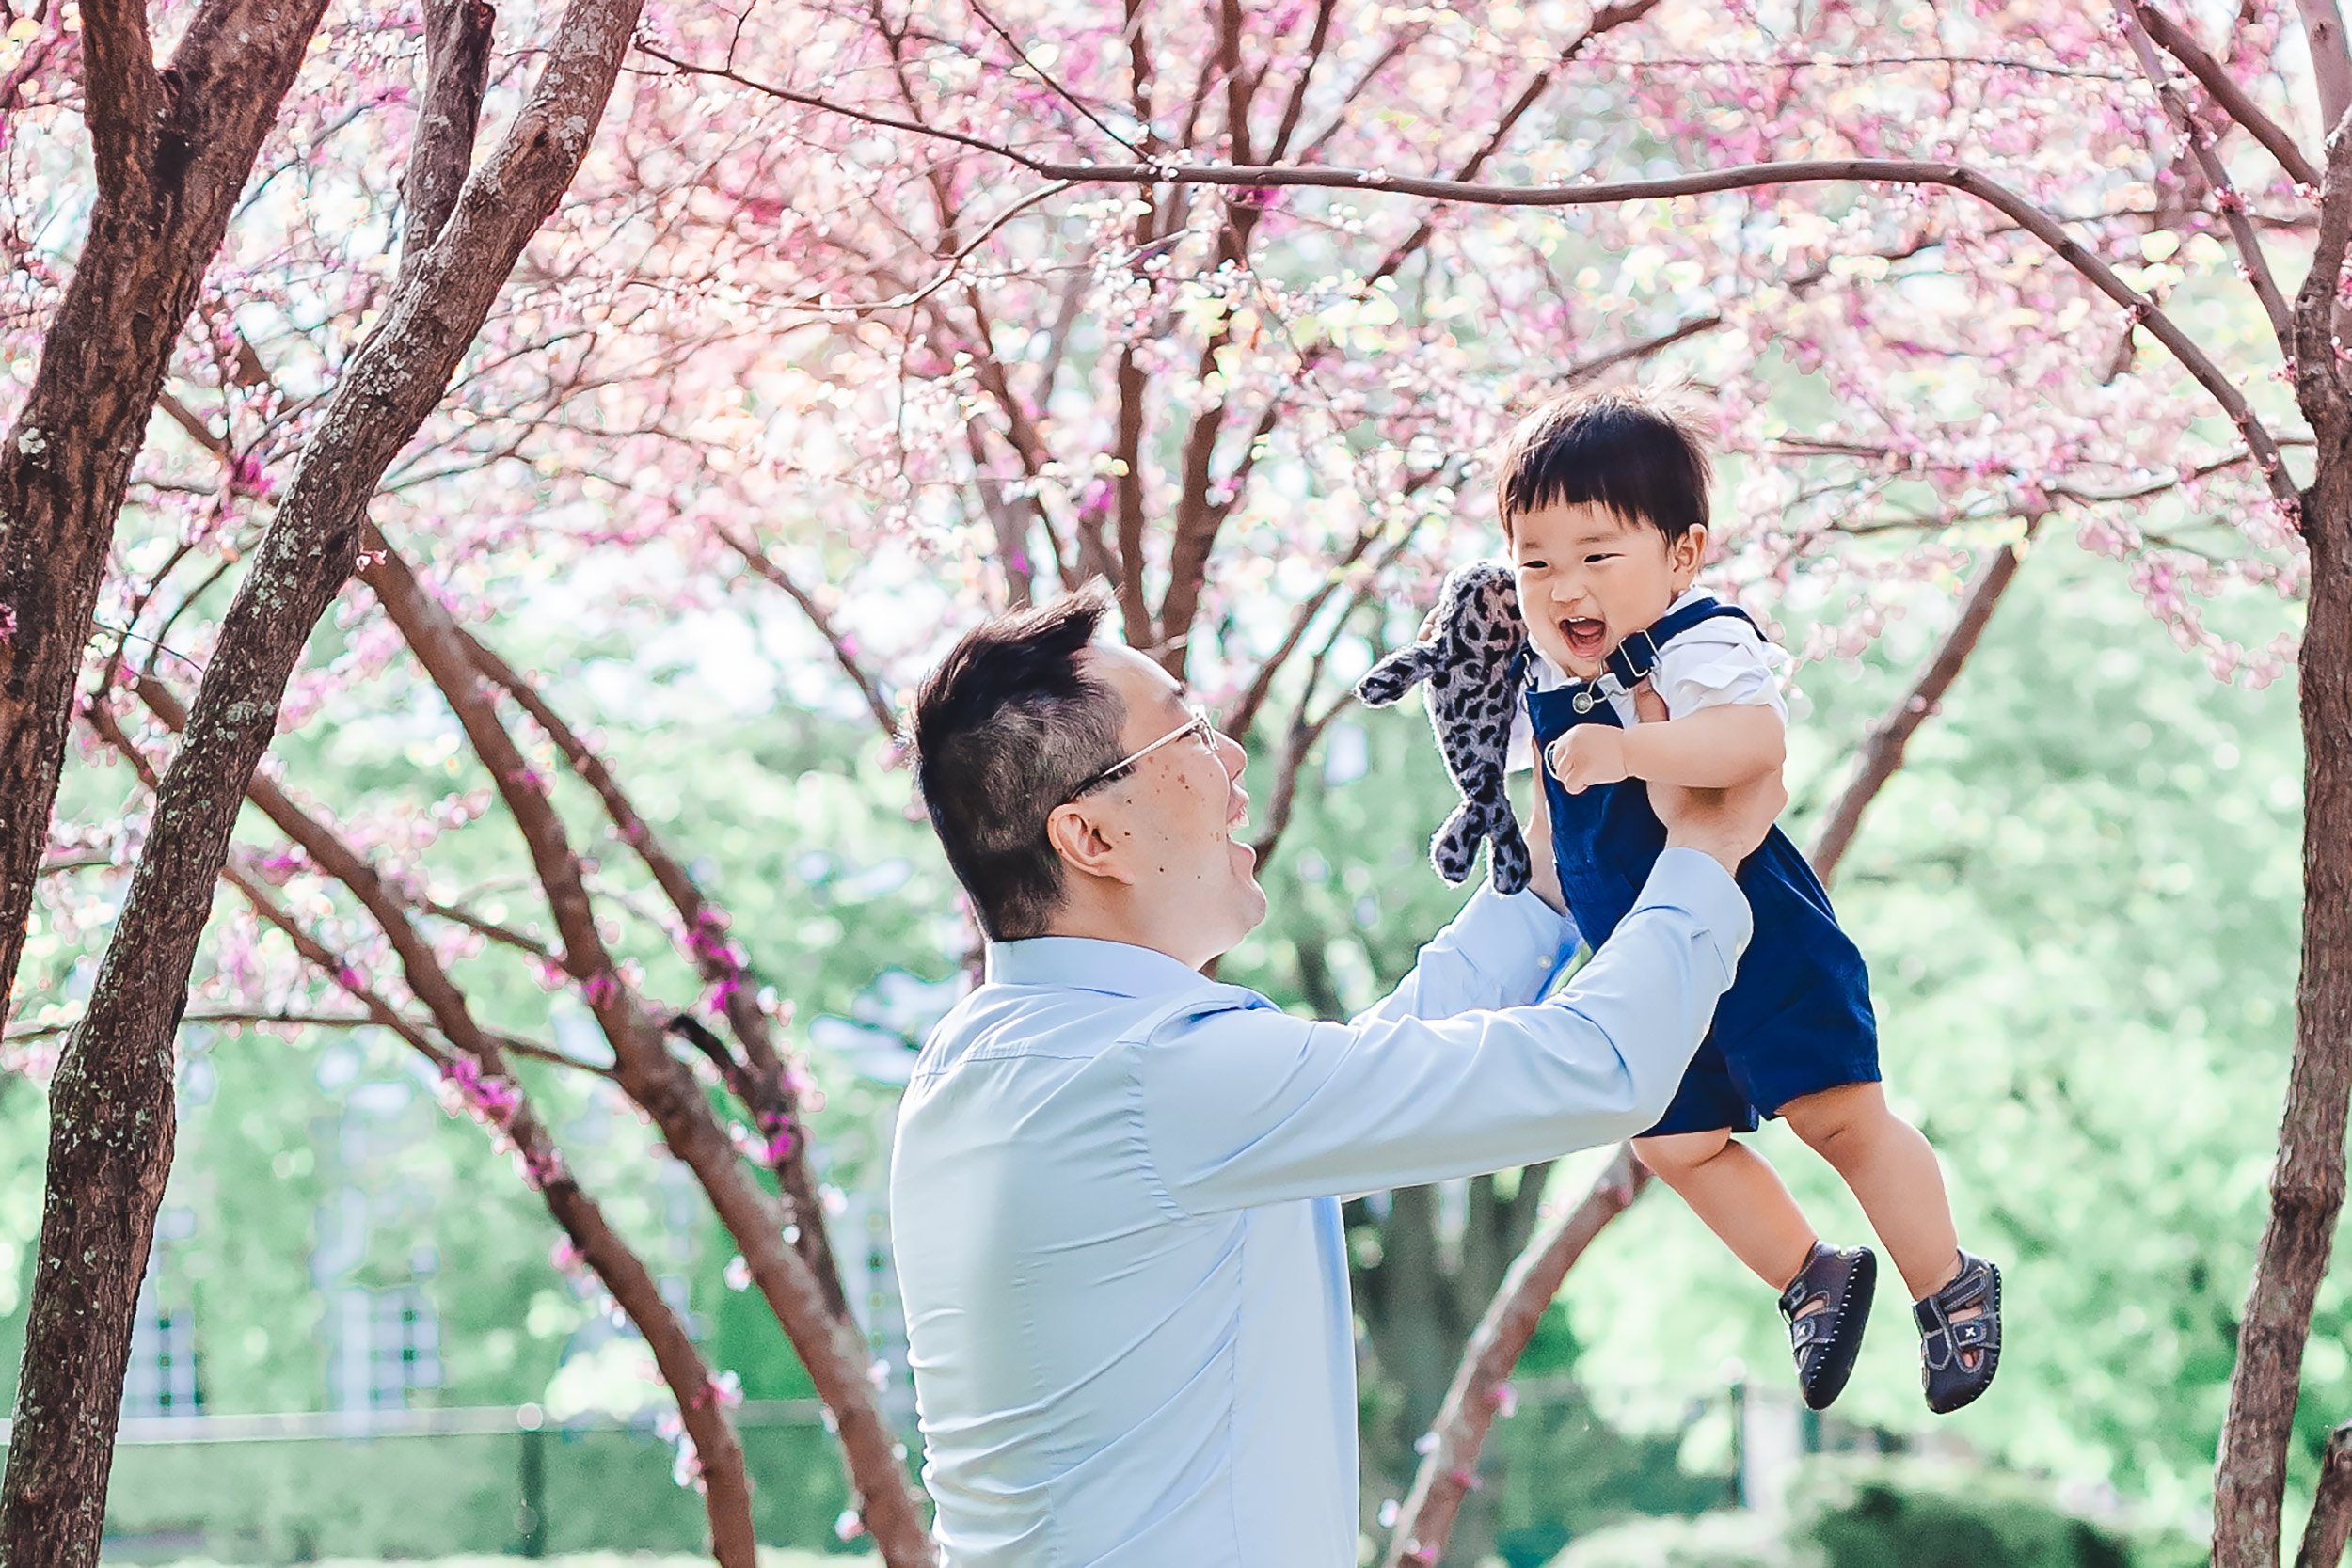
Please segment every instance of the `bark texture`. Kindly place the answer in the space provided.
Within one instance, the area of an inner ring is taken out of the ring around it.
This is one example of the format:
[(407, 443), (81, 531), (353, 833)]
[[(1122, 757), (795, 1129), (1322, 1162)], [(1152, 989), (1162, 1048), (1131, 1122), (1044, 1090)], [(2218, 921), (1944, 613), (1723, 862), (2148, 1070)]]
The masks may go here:
[(23, 411), (0, 441), (0, 1017), (7, 1012), (72, 714), (72, 694), (118, 513), (165, 377), (173, 345), (193, 309), (199, 285), (324, 8), (325, 0), (215, 0), (199, 10), (165, 71), (156, 71), (141, 0), (93, 0), (83, 8), (84, 112), (95, 150), (97, 197), (73, 275), (47, 334)]
[(2344, 1193), (2346, 1097), (2352, 1094), (2352, 396), (2331, 342), (2337, 282), (2352, 235), (2352, 114), (2329, 135), (2313, 264), (2296, 303), (2297, 398), (2315, 438), (2314, 480), (2300, 502), (2302, 529), (2310, 558), (2308, 617), (2299, 662), (2300, 705), (2306, 752), (2303, 934), (2296, 1038), (2264, 1229), (2243, 1314), (2216, 1468), (2214, 1568), (2276, 1568), (2280, 1560), (2283, 1497), (2305, 1347)]
[(2339, 1568), (2352, 1531), (2352, 1422), (2335, 1428), (2325, 1449), (2322, 1471), (2315, 1492), (2313, 1505), (2296, 1560), (2296, 1568)]

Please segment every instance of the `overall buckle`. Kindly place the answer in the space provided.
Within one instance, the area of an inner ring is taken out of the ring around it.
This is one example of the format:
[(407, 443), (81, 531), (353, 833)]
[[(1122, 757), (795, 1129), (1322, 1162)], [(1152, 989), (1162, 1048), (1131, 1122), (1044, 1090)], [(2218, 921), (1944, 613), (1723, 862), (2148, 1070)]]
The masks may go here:
[[(1647, 627), (1628, 633), (1611, 656), (1609, 673), (1617, 677), (1620, 689), (1627, 690), (1650, 674), (1660, 657), (1660, 648)], [(1634, 648), (1637, 638), (1642, 651), (1637, 657)], [(1630, 679), (1626, 678), (1625, 672), (1630, 672)]]

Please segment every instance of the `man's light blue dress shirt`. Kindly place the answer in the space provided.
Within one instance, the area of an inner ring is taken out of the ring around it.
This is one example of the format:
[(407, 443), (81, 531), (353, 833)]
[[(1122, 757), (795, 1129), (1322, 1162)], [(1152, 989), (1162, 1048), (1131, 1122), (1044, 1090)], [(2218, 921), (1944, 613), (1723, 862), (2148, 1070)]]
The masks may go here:
[(1353, 1567), (1358, 1556), (1357, 1411), (1348, 1277), (1338, 1197), (1530, 1164), (1641, 1132), (1663, 1112), (1750, 934), (1747, 904), (1716, 861), (1678, 848), (1661, 854), (1636, 910), (1572, 983), (1533, 1006), (1576, 940), (1573, 927), (1532, 895), (1476, 892), (1393, 993), (1350, 1023), (1306, 1021), (1149, 948), (1051, 936), (992, 946), (984, 982), (940, 1022), (921, 1053), (898, 1118), (889, 1201), (938, 1538), (948, 1568)]

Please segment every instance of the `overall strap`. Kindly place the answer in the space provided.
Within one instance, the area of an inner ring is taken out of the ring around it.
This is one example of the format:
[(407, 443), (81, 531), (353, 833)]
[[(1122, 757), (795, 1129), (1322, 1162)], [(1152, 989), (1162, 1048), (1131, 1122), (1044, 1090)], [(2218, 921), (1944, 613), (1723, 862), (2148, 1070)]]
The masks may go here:
[(1629, 633), (1605, 660), (1607, 675), (1616, 680), (1618, 691), (1628, 691), (1649, 674), (1656, 663), (1662, 646), (1677, 636), (1711, 619), (1732, 617), (1747, 622), (1754, 630), (1754, 621), (1744, 610), (1704, 594), (1671, 610), (1647, 628)]
[(1701, 595), (1673, 610), (1646, 628), (1629, 633), (1606, 657), (1602, 675), (1577, 686), (1571, 704), (1576, 713), (1589, 713), (1606, 695), (1626, 695), (1653, 671), (1662, 647), (1676, 637), (1712, 618), (1736, 617), (1755, 626), (1754, 619), (1738, 607), (1724, 604), (1709, 595)]

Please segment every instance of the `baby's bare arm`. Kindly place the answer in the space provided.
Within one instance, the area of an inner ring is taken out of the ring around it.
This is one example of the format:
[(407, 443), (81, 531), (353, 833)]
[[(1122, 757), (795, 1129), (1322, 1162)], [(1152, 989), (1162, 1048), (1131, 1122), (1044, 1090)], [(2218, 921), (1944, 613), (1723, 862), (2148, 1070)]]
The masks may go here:
[(1784, 722), (1772, 707), (1758, 705), (1724, 705), (1659, 722), (1642, 722), (1624, 732), (1623, 753), (1627, 774), (1655, 783), (1704, 788), (1722, 788), (1740, 784), (1779, 770), (1785, 759), (1786, 740)]
[(1531, 854), (1531, 886), (1540, 899), (1557, 913), (1568, 914), (1552, 848), (1548, 800), (1542, 775), (1545, 766), (1541, 746), (1534, 747), (1535, 774), (1533, 780), (1533, 801), (1529, 823), (1523, 834)]

